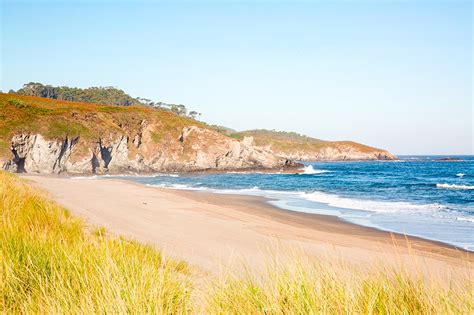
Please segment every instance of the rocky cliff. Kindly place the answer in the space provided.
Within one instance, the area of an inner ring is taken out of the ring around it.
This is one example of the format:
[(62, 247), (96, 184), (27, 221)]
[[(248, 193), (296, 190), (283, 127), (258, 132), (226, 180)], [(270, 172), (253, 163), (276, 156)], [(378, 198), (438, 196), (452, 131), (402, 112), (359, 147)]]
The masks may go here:
[(252, 139), (252, 144), (266, 150), (270, 151), (279, 156), (288, 159), (300, 161), (351, 161), (374, 160), (397, 160), (396, 156), (385, 150), (372, 147), (350, 141), (325, 141), (305, 136), (290, 132), (281, 132), (265, 130), (254, 130), (241, 132), (231, 134), (234, 138), (241, 139), (245, 137)]
[(7, 171), (50, 174), (55, 173), (93, 173), (156, 172), (173, 171), (180, 172), (214, 170), (231, 170), (265, 168), (277, 169), (297, 167), (297, 165), (288, 159), (277, 156), (265, 148), (255, 146), (247, 139), (240, 140), (231, 138), (219, 133), (202, 123), (166, 112), (140, 107), (121, 107), (69, 102), (5, 94), (0, 94), (0, 166)]

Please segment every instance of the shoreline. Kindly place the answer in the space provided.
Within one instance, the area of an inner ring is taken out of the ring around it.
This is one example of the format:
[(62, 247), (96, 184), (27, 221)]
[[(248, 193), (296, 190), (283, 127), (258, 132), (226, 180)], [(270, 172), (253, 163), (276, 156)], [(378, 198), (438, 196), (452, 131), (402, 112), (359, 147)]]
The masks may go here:
[[(189, 194), (189, 197), (196, 200), (205, 199), (205, 198), (198, 198), (197, 194), (207, 194), (223, 196), (226, 198), (232, 198), (234, 202), (238, 198), (242, 198), (242, 204), (255, 202), (261, 204), (260, 215), (266, 217), (270, 217), (283, 223), (295, 224), (309, 227), (311, 224), (325, 222), (325, 225), (319, 225), (318, 230), (323, 231), (342, 232), (348, 227), (354, 229), (352, 232), (356, 232), (358, 236), (364, 237), (369, 237), (373, 235), (377, 236), (380, 234), (392, 236), (391, 239), (397, 242), (396, 246), (406, 246), (408, 240), (413, 244), (420, 242), (427, 242), (445, 249), (459, 251), (470, 255), (474, 253), (473, 251), (445, 242), (426, 238), (419, 236), (405, 234), (376, 227), (362, 225), (354, 223), (337, 216), (315, 213), (308, 213), (290, 210), (273, 205), (269, 202), (273, 200), (279, 200), (261, 196), (257, 196), (241, 194), (234, 194), (218, 193), (203, 191), (197, 191), (175, 188), (150, 187), (161, 190), (169, 190), (178, 192), (181, 194)], [(283, 221), (289, 217), (290, 221)], [(138, 185), (145, 186), (139, 183), (133, 183)]]
[(290, 248), (298, 248), (312, 256), (322, 256), (364, 265), (370, 262), (379, 261), (395, 264), (413, 264), (413, 260), (427, 262), (432, 269), (446, 273), (453, 269), (469, 270), (474, 258), (470, 251), (444, 243), (358, 225), (334, 216), (305, 213), (282, 209), (268, 203), (270, 199), (258, 196), (239, 195), (152, 187), (122, 179), (83, 180), (66, 177), (32, 175), (21, 175), (50, 193), (54, 199), (77, 215), (84, 218), (88, 224), (105, 226), (113, 233), (130, 237), (139, 241), (155, 245), (174, 256), (179, 257), (212, 273), (219, 268), (235, 264), (235, 260), (249, 262), (253, 266), (258, 266), (268, 258), (268, 250), (284, 254)]
[[(110, 178), (113, 180), (123, 181), (141, 186), (174, 191), (178, 191), (184, 193), (191, 193), (190, 197), (195, 193), (204, 193), (223, 196), (239, 196), (260, 199), (259, 202), (261, 202), (266, 206), (271, 207), (273, 211), (282, 211), (291, 214), (301, 215), (310, 217), (315, 216), (317, 217), (336, 220), (339, 224), (347, 224), (367, 229), (395, 235), (399, 238), (407, 238), (415, 240), (430, 242), (441, 246), (450, 248), (472, 254), (474, 254), (474, 249), (472, 250), (445, 241), (433, 239), (419, 235), (407, 234), (387, 229), (377, 226), (360, 224), (335, 215), (319, 213), (313, 213), (287, 209), (270, 203), (272, 201), (279, 201), (282, 199), (243, 193), (227, 193), (215, 191), (171, 187), (162, 187), (144, 184), (131, 180), (116, 178)], [(126, 177), (134, 175), (118, 175)], [(174, 174), (166, 174), (171, 176)]]
[[(157, 187), (136, 182), (131, 180), (110, 178), (113, 180), (148, 188), (156, 189), (162, 191), (169, 191), (185, 195), (191, 199), (201, 201), (205, 201), (217, 205), (216, 199), (218, 199), (220, 205), (224, 204), (231, 206), (237, 203), (241, 205), (249, 205), (256, 204), (260, 206), (260, 214), (265, 217), (271, 217), (283, 223), (294, 223), (299, 222), (299, 224), (309, 226), (311, 221), (312, 223), (324, 221), (328, 226), (318, 226), (318, 229), (326, 229), (330, 226), (333, 230), (342, 232), (345, 227), (349, 226), (360, 230), (358, 235), (363, 236), (381, 233), (381, 234), (393, 236), (397, 242), (396, 246), (406, 246), (406, 241), (419, 242), (428, 242), (440, 247), (465, 253), (470, 255), (474, 254), (474, 251), (445, 242), (431, 239), (420, 236), (406, 234), (377, 227), (358, 224), (337, 216), (318, 213), (310, 213), (291, 210), (276, 206), (270, 203), (270, 201), (278, 201), (278, 199), (261, 196), (236, 193), (225, 193), (169, 187)], [(216, 198), (206, 198), (207, 194), (214, 196), (222, 196), (222, 199)], [(231, 199), (233, 203), (221, 203), (226, 199)], [(240, 211), (245, 211), (245, 208), (241, 208)], [(290, 220), (284, 222), (285, 218)]]

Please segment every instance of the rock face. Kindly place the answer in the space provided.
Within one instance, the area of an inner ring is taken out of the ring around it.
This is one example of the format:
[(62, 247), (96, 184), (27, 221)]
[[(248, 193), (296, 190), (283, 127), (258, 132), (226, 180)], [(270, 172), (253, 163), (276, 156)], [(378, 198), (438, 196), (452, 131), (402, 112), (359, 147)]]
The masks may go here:
[(38, 173), (46, 174), (55, 173), (59, 173), (66, 165), (76, 143), (78, 139), (70, 139), (66, 137), (63, 141), (59, 142), (51, 141), (47, 141), (40, 135), (29, 135), (21, 134), (13, 137), (12, 142), (11, 151), (13, 155), (13, 159), (5, 161), (3, 168), (6, 170), (14, 172), (27, 172), (27, 170), (33, 170)]
[(289, 159), (299, 161), (353, 161), (376, 160), (397, 160), (396, 156), (385, 150), (350, 141), (328, 141), (317, 139), (291, 132), (283, 132), (260, 129), (262, 130), (253, 130), (234, 133), (233, 135), (241, 139), (245, 144), (258, 146), (272, 152), (276, 155)]
[(290, 159), (300, 161), (355, 161), (378, 160), (395, 160), (398, 158), (386, 150), (376, 149), (368, 151), (361, 150), (354, 146), (342, 144), (340, 145), (334, 145), (329, 147), (325, 147), (312, 151), (295, 151), (288, 153), (273, 151), (277, 155)]
[(121, 134), (113, 133), (102, 135), (94, 141), (85, 141), (79, 137), (47, 140), (41, 134), (17, 134), (11, 140), (11, 158), (2, 161), (2, 169), (13, 172), (19, 172), (49, 174), (68, 173), (95, 174), (137, 172), (181, 172), (215, 170), (231, 170), (265, 168), (287, 168), (300, 166), (285, 158), (279, 157), (264, 148), (252, 146), (248, 141), (239, 141), (222, 135), (212, 130), (195, 126), (184, 127), (176, 139), (170, 139), (164, 143), (156, 140), (156, 126), (142, 121), (141, 125), (136, 134)]

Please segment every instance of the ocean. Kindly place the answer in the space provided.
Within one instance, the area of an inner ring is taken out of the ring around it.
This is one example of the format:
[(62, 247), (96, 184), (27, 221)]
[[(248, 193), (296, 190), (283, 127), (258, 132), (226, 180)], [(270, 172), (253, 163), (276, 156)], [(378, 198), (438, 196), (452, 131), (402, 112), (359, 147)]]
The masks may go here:
[(214, 192), (218, 193), (256, 195), (271, 198), (270, 203), (281, 208), (294, 211), (335, 216), (347, 221), (357, 224), (443, 242), (474, 251), (474, 156), (458, 156), (459, 161), (441, 161), (442, 156), (402, 156), (399, 161), (333, 162), (305, 163), (304, 174), (260, 173), (184, 174), (162, 174), (150, 176), (125, 176), (121, 178), (152, 186)]

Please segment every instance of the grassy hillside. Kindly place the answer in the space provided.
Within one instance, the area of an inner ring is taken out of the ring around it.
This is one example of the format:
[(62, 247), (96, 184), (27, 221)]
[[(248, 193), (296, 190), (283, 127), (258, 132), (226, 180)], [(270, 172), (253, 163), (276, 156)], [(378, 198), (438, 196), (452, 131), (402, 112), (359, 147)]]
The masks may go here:
[(211, 169), (242, 169), (296, 167), (294, 164), (263, 149), (245, 145), (205, 124), (196, 120), (170, 112), (143, 106), (116, 106), (55, 100), (43, 98), (0, 93), (0, 161), (4, 169), (14, 172), (59, 173), (63, 172), (76, 173), (92, 173), (161, 172), (165, 171), (180, 172), (201, 171)]
[(453, 273), (450, 286), (442, 286), (433, 279), (426, 279), (424, 275), (411, 275), (402, 269), (390, 270), (374, 265), (371, 275), (348, 266), (335, 264), (325, 260), (297, 259), (291, 263), (276, 263), (260, 274), (251, 271), (244, 277), (224, 274), (217, 278), (194, 271), (190, 272), (185, 263), (163, 257), (156, 249), (109, 234), (102, 228), (91, 229), (80, 220), (71, 216), (67, 210), (45, 197), (42, 193), (14, 175), (0, 171), (0, 313), (84, 313), (180, 314), (193, 313), (226, 314), (296, 314), (319, 313), (378, 314), (418, 314), (451, 313), (468, 314), (473, 308), (473, 290), (468, 278), (459, 278)]
[(140, 128), (140, 124), (144, 119), (150, 124), (158, 124), (154, 137), (157, 144), (165, 143), (169, 140), (178, 138), (182, 128), (189, 125), (205, 127), (205, 125), (197, 121), (168, 112), (140, 106), (119, 106), (74, 102), (11, 94), (0, 93), (0, 157), (9, 154), (9, 145), (12, 135), (20, 133), (39, 133), (48, 139), (80, 136), (84, 143), (88, 141), (96, 141), (99, 137), (113, 133), (120, 134), (134, 134)]
[[(324, 141), (293, 133), (259, 130), (235, 132), (227, 128), (213, 126), (170, 112), (142, 106), (118, 106), (76, 102), (21, 95), (0, 93), (0, 158), (11, 156), (10, 147), (12, 136), (20, 134), (40, 134), (48, 140), (80, 137), (80, 141), (75, 147), (73, 159), (78, 160), (85, 156), (99, 139), (117, 139), (117, 136), (127, 136), (130, 142), (138, 135), (147, 141), (147, 148), (138, 150), (138, 146), (129, 145), (129, 155), (132, 160), (139, 152), (145, 159), (152, 159), (161, 152), (165, 152), (170, 159), (192, 163), (198, 151), (213, 146), (217, 148), (227, 138), (242, 139), (246, 136), (253, 136), (255, 145), (271, 149), (276, 155), (293, 160), (304, 159), (304, 155), (309, 155), (309, 159), (328, 149), (338, 150), (339, 157), (354, 156), (354, 152), (360, 156), (366, 154), (373, 159), (379, 158), (373, 154), (387, 154), (385, 151), (349, 141)], [(178, 141), (184, 127), (197, 126), (211, 132), (199, 138), (193, 133), (186, 142)], [(201, 146), (199, 150), (195, 147), (198, 142)], [(144, 133), (144, 122), (147, 128)]]
[(296, 152), (300, 152), (303, 154), (312, 154), (328, 148), (340, 149), (341, 148), (348, 148), (363, 153), (370, 153), (383, 150), (351, 141), (327, 141), (313, 138), (293, 132), (288, 132), (260, 129), (233, 133), (229, 136), (239, 139), (250, 136), (254, 138), (254, 144), (261, 146), (268, 146), (275, 152), (280, 155), (289, 156)]
[(284, 150), (291, 150), (295, 148), (307, 147), (310, 148), (315, 147), (319, 147), (324, 144), (329, 142), (313, 138), (306, 136), (293, 132), (276, 131), (262, 129), (252, 130), (232, 133), (231, 136), (238, 139), (242, 139), (247, 136), (253, 136), (255, 144), (261, 146), (270, 145), (276, 148)]

